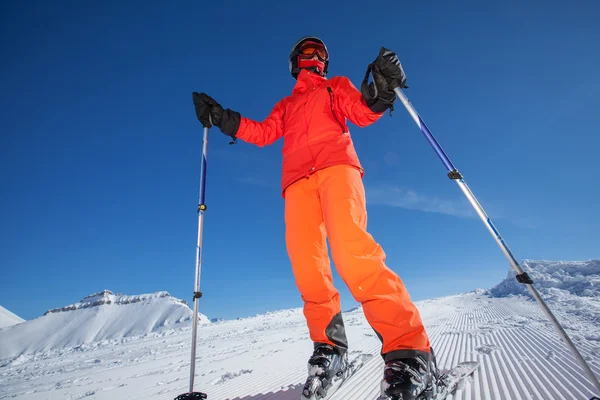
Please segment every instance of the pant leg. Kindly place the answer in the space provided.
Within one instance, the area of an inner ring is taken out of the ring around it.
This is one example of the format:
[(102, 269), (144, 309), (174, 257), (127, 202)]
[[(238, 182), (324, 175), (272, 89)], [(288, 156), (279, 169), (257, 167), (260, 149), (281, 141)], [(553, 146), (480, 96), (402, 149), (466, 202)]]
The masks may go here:
[(417, 308), (413, 304), (401, 278), (385, 265), (386, 256), (383, 249), (366, 230), (367, 224), (366, 202), (363, 184), (358, 170), (349, 166), (334, 166), (318, 172), (319, 186), (325, 225), (335, 267), (356, 300), (362, 304), (365, 316), (382, 341), (382, 353), (386, 360), (411, 356), (415, 353), (430, 353), (430, 343)]
[(286, 189), (285, 204), (286, 245), (298, 289), (304, 302), (304, 313), (309, 330), (311, 339), (315, 344), (324, 343), (336, 346), (342, 353), (348, 346), (340, 306), (340, 295), (333, 285), (331, 269), (326, 240), (326, 236), (316, 178), (312, 175), (310, 178), (297, 181)]

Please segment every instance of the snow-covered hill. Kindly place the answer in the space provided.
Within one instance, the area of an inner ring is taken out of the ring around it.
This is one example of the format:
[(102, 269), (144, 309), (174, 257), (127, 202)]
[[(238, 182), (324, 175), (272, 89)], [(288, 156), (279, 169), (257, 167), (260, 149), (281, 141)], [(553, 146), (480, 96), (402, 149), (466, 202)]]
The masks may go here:
[(25, 320), (1, 306), (0, 307), (0, 328), (1, 328), (18, 324), (24, 322)]
[[(499, 400), (582, 400), (598, 394), (536, 303), (516, 288), (512, 292), (510, 278), (494, 288), (417, 302), (437, 356), (439, 368), (445, 369), (465, 360), (480, 360), (480, 368), (449, 400)], [(40, 351), (0, 360), (0, 399), (16, 398), (26, 400), (56, 399), (141, 400), (171, 400), (188, 390), (191, 335), (189, 324), (183, 328), (164, 329), (133, 340), (101, 341), (87, 345)], [(306, 363), (312, 349), (301, 308), (269, 313), (255, 317), (202, 325), (199, 330), (195, 389), (207, 392), (209, 400), (298, 400), (306, 372)], [(362, 359), (365, 365), (330, 400), (374, 400), (377, 396), (383, 367), (379, 341), (358, 307), (344, 313), (352, 359)], [(571, 337), (596, 374), (600, 375), (600, 316), (593, 306), (574, 314), (564, 300), (550, 296), (547, 302), (559, 320), (565, 324)], [(574, 286), (562, 285), (560, 294), (572, 300), (597, 301), (597, 296), (584, 295), (585, 289), (596, 290), (597, 261), (592, 261), (590, 275), (581, 272), (581, 263), (563, 263), (559, 275), (577, 276), (583, 274), (592, 285), (583, 282), (583, 291), (570, 292)], [(551, 262), (528, 262), (528, 270), (535, 280), (550, 282), (557, 273)], [(0, 329), (0, 342), (5, 340)]]
[[(83, 346), (96, 342), (109, 341), (113, 342), (126, 341), (164, 329), (169, 329), (190, 324), (193, 312), (184, 301), (172, 297), (166, 292), (160, 292), (135, 296), (117, 295), (107, 290), (86, 297), (79, 302), (65, 307), (49, 310), (41, 317), (0, 330), (0, 359), (31, 353), (66, 347)], [(200, 323), (211, 323), (206, 316), (200, 314)]]
[[(538, 290), (544, 295), (554, 297), (563, 295), (568, 296), (577, 296), (587, 298), (600, 297), (600, 260), (593, 260), (573, 262), (565, 261), (544, 261), (524, 260), (521, 265), (529, 274)], [(510, 269), (506, 279), (490, 290), (490, 294), (500, 297), (517, 294), (529, 296), (529, 292), (525, 286), (516, 281), (514, 270)]]
[[(559, 320), (569, 335), (577, 338), (582, 337), (600, 343), (600, 260), (593, 260), (573, 262), (565, 261), (543, 261), (525, 260), (521, 265), (533, 280), (536, 287), (552, 311), (557, 310), (562, 316)], [(508, 274), (507, 278), (498, 285), (490, 289), (487, 293), (495, 297), (504, 297), (518, 295), (525, 296), (533, 301), (533, 298), (525, 286), (517, 282), (515, 278), (516, 273), (511, 269)]]

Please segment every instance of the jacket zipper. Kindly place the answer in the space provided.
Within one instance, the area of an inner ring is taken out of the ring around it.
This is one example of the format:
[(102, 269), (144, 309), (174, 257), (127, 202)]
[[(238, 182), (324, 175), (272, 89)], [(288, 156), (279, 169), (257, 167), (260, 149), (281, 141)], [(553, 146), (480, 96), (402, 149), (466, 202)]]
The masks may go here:
[[(308, 133), (308, 126), (306, 126), (305, 133), (306, 131), (307, 144), (307, 148), (310, 154), (311, 158), (311, 162), (312, 166), (305, 176), (308, 179), (310, 176), (315, 170), (315, 161), (314, 156), (310, 148), (310, 139)], [(315, 89), (313, 86), (313, 90)], [(306, 106), (306, 101), (305, 104)]]
[(342, 131), (342, 133), (345, 133), (344, 127), (343, 126), (339, 120), (335, 112), (334, 107), (334, 95), (331, 87), (327, 87), (328, 93), (329, 91), (330, 100), (330, 104), (332, 113), (335, 119), (339, 125)]

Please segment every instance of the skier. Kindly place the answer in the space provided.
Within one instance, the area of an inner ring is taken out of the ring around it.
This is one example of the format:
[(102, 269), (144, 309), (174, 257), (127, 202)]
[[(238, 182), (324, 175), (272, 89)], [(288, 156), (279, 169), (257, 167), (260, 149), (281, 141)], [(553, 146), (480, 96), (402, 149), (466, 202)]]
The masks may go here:
[(348, 345), (340, 305), (340, 295), (333, 285), (326, 241), (328, 237), (335, 267), (356, 300), (362, 304), (364, 315), (382, 343), (381, 354), (385, 362), (384, 377), (381, 383), (382, 399), (417, 399), (435, 383), (435, 363), (429, 339), (419, 314), (399, 276), (386, 266), (384, 250), (366, 230), (367, 222), (365, 194), (362, 179), (364, 172), (357, 155), (346, 123), (347, 119), (361, 128), (378, 120), (388, 109), (392, 112), (396, 97), (394, 87), (405, 87), (406, 79), (396, 53), (383, 49), (371, 65), (373, 81), (368, 85), (366, 76), (360, 92), (347, 77), (339, 76), (328, 79), (329, 54), (324, 42), (315, 36), (300, 38), (289, 55), (289, 69), (296, 82), (291, 94), (277, 103), (262, 123), (243, 117), (238, 112), (223, 108), (216, 100), (204, 93), (192, 93), (198, 119), (206, 127), (217, 126), (226, 135), (262, 147), (284, 137), (281, 190), (285, 203), (286, 246), (298, 289), (304, 302), (304, 313), (315, 350), (308, 364), (309, 376), (318, 376), (326, 390), (334, 378), (343, 374), (348, 365), (347, 353)]

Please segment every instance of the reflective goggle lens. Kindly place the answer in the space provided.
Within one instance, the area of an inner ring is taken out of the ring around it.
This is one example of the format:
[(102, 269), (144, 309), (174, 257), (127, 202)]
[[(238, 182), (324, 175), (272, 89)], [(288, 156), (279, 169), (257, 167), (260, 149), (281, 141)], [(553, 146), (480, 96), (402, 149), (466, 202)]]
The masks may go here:
[(308, 56), (312, 56), (316, 53), (318, 57), (324, 60), (326, 60), (328, 56), (327, 52), (324, 47), (324, 46), (316, 43), (310, 42), (305, 43), (300, 49), (300, 54), (303, 55)]

